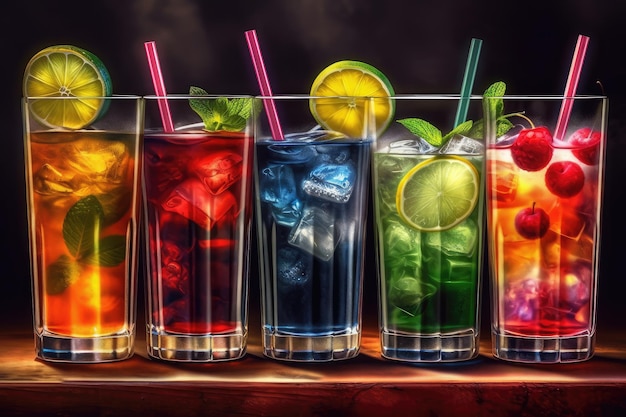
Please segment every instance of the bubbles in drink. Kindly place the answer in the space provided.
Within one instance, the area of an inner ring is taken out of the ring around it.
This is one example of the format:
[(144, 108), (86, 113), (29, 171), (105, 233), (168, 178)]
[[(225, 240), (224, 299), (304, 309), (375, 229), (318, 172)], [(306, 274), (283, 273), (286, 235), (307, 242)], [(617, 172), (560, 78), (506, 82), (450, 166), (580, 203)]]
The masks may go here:
[(355, 167), (349, 164), (321, 164), (312, 169), (307, 178), (303, 181), (302, 186), (303, 190), (308, 194), (326, 200), (334, 202), (345, 203), (350, 199), (356, 175)]
[(288, 246), (281, 246), (278, 250), (277, 265), (278, 277), (282, 284), (289, 286), (299, 286), (308, 283), (312, 278), (313, 271), (312, 270), (309, 256), (302, 256), (302, 253), (296, 249)]

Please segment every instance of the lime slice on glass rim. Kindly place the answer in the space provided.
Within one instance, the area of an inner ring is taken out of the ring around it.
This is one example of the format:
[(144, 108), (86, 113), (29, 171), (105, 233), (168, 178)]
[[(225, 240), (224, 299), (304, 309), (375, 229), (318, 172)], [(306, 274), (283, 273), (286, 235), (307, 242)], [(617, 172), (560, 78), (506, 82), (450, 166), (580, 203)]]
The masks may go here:
[[(70, 45), (56, 45), (45, 48), (33, 56), (28, 63), (25, 70), (23, 84), (23, 93), (25, 97), (29, 97), (31, 114), (41, 123), (49, 127), (60, 127), (70, 129), (79, 129), (89, 125), (100, 118), (106, 112), (107, 102), (104, 98), (112, 95), (112, 85), (109, 72), (100, 59), (90, 52), (82, 48)], [(80, 100), (48, 100), (47, 97), (76, 97)]]
[(395, 113), (395, 102), (389, 98), (395, 94), (390, 82), (382, 72), (369, 64), (358, 61), (344, 60), (332, 64), (322, 70), (313, 82), (310, 93), (312, 97), (309, 104), (311, 112), (316, 121), (325, 129), (340, 132), (349, 137), (363, 137), (363, 128), (366, 124), (365, 117), (365, 100), (361, 101), (347, 98), (339, 100), (323, 97), (375, 97), (375, 116), (376, 130), (378, 135), (385, 131), (391, 122)]
[(398, 186), (396, 196), (397, 209), (400, 216), (406, 223), (421, 231), (443, 231), (451, 228), (466, 219), (472, 212), (477, 204), (479, 192), (479, 174), (476, 168), (467, 160), (454, 156), (438, 156), (422, 162), (411, 169), (401, 180)]

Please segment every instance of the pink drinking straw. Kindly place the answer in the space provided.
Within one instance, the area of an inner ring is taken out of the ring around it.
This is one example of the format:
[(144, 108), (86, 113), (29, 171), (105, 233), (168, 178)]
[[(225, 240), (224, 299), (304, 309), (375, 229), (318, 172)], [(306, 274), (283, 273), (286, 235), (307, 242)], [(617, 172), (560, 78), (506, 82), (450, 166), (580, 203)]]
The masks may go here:
[[(271, 97), (272, 93), (258, 41), (255, 30), (250, 30), (245, 32), (246, 39), (255, 70), (256, 76), (260, 87), (261, 95)], [(276, 140), (284, 140), (284, 136), (279, 121), (274, 102), (272, 99), (263, 99), (264, 105), (269, 121), (272, 137)]]
[[(150, 41), (144, 43), (154, 88), (157, 96), (162, 97), (166, 97), (167, 95), (162, 73), (161, 70), (155, 43), (154, 41)], [(158, 103), (164, 130), (166, 132), (173, 132), (174, 130), (173, 122), (171, 116), (168, 101), (164, 98), (158, 98)]]
[(589, 41), (589, 37), (579, 34), (566, 84), (564, 96), (556, 126), (554, 137), (563, 140), (565, 136), (568, 123), (578, 83), (580, 76), (587, 47)]

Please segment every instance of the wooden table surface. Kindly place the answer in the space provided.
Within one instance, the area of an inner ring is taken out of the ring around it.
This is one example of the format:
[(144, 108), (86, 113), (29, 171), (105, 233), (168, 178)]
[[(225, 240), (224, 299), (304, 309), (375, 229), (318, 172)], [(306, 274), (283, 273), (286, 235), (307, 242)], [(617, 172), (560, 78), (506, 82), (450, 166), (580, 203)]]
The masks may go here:
[(142, 334), (137, 338), (135, 355), (129, 360), (104, 364), (62, 364), (48, 363), (35, 359), (32, 334), (23, 330), (0, 335), (0, 416), (165, 416), (169, 415), (194, 416), (255, 416), (401, 416), (400, 412), (428, 416), (626, 416), (626, 334), (621, 332), (599, 335), (595, 356), (590, 361), (574, 364), (532, 365), (503, 362), (492, 357), (489, 338), (482, 339), (480, 356), (475, 360), (463, 363), (419, 365), (394, 362), (381, 358), (377, 332), (365, 330), (360, 355), (353, 359), (333, 363), (305, 364), (274, 361), (262, 355), (259, 334), (251, 334), (247, 355), (241, 360), (211, 364), (192, 364), (170, 363), (148, 359)]

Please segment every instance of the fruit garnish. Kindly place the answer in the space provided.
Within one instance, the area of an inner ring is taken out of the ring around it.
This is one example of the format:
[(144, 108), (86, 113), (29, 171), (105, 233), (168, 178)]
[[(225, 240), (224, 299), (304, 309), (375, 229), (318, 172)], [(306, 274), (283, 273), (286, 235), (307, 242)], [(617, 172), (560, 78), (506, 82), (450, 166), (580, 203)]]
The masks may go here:
[[(221, 131), (239, 132), (245, 128), (248, 119), (258, 113), (260, 103), (251, 98), (244, 97), (238, 98), (217, 97), (213, 99), (189, 99), (190, 106), (201, 118), (205, 126), (205, 130), (210, 132)], [(190, 89), (190, 96), (208, 96), (207, 92), (201, 88), (192, 86)]]
[(597, 165), (599, 161), (599, 152), (600, 148), (601, 132), (592, 130), (588, 126), (575, 131), (570, 137), (568, 142), (572, 145), (582, 148), (571, 151), (575, 157), (583, 163), (587, 165)]
[(518, 212), (515, 218), (515, 227), (518, 233), (523, 237), (527, 239), (537, 239), (543, 237), (548, 231), (550, 224), (550, 219), (548, 214), (543, 209), (536, 207), (534, 201), (532, 207), (525, 208)]
[(366, 100), (356, 100), (350, 97), (343, 100), (328, 99), (322, 98), (339, 96), (354, 97), (375, 97), (374, 110), (377, 135), (385, 131), (391, 122), (395, 113), (395, 102), (389, 98), (395, 94), (390, 82), (384, 74), (372, 65), (357, 61), (345, 60), (333, 63), (320, 72), (313, 82), (310, 93), (312, 97), (309, 104), (311, 113), (315, 119), (324, 129), (341, 132), (349, 137), (362, 137), (365, 124), (365, 106)]
[(396, 197), (397, 210), (401, 218), (408, 224), (421, 231), (441, 231), (449, 229), (466, 219), (473, 211), (477, 203), (480, 184), (478, 171), (471, 163), (464, 159), (454, 156), (443, 156), (432, 158), (422, 162), (411, 169), (401, 180), (398, 186)]
[(528, 171), (538, 171), (547, 166), (551, 159), (553, 154), (552, 141), (552, 136), (549, 130), (545, 127), (536, 127), (529, 129), (523, 129), (519, 134), (517, 138), (511, 147), (511, 152), (513, 160), (519, 168)]
[(585, 179), (584, 173), (581, 167), (576, 163), (569, 161), (559, 161), (551, 164), (546, 171), (545, 176), (545, 183), (550, 192), (560, 197), (567, 198), (573, 197), (581, 191), (584, 185)]
[[(57, 45), (48, 47), (40, 51), (31, 58), (26, 67), (23, 82), (23, 93), (25, 97), (35, 97), (31, 102), (30, 109), (36, 120), (49, 127), (61, 127), (69, 129), (79, 129), (87, 126), (100, 118), (106, 111), (107, 106), (104, 98), (112, 95), (112, 85), (109, 73), (100, 59), (90, 52), (78, 47), (70, 45)], [(71, 97), (84, 98), (79, 100), (55, 100), (37, 99), (37, 97)]]

